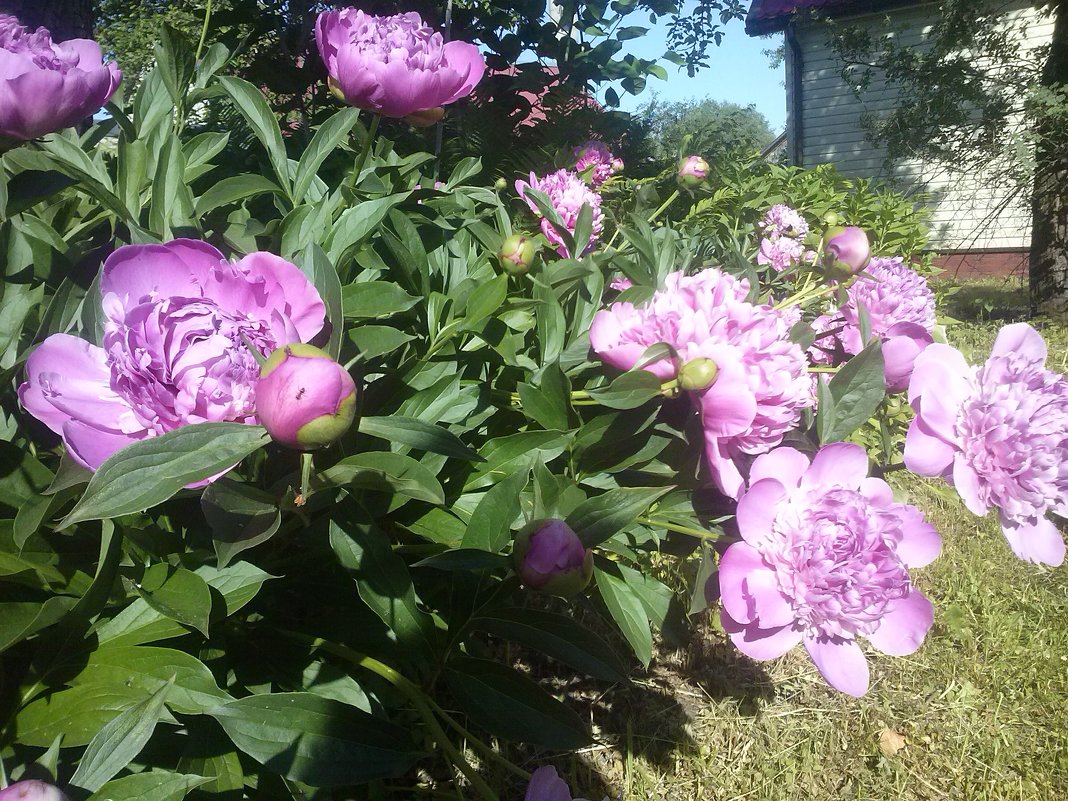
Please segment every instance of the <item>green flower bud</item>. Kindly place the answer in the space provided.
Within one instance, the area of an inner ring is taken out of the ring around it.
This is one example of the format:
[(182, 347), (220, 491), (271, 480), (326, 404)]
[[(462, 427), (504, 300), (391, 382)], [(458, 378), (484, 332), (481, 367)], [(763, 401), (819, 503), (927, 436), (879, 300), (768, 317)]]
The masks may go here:
[(533, 264), (537, 255), (537, 249), (535, 241), (530, 237), (520, 234), (514, 234), (505, 239), (497, 255), (504, 270), (508, 273), (514, 275), (522, 275), (527, 273)]
[(698, 357), (683, 364), (679, 371), (678, 377), (679, 385), (683, 390), (692, 391), (702, 391), (713, 385), (718, 375), (718, 367), (713, 360), (703, 357)]

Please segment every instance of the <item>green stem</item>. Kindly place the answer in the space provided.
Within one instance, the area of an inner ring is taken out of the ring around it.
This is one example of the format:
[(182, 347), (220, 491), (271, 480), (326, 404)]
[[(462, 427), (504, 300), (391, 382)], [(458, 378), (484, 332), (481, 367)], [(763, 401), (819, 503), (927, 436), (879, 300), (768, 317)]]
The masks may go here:
[(369, 127), (367, 133), (363, 148), (357, 161), (353, 175), (353, 185), (357, 184), (372, 148), (374, 139), (382, 116), (374, 113)]
[(673, 203), (679, 196), (679, 190), (675, 189), (669, 197), (664, 202), (647, 220), (647, 222), (651, 223)]
[(195, 54), (194, 61), (199, 63), (206, 39), (212, 13), (212, 0), (207, 0), (203, 24), (199, 41)]
[(526, 780), (530, 780), (531, 774), (519, 767), (474, 736), (467, 729), (428, 697), (427, 701), (431, 708), (450, 726), (468, 742), (474, 747), (515, 775)]
[(821, 366), (811, 366), (806, 369), (811, 373), (829, 373), (834, 374), (840, 371), (840, 367)]
[(301, 453), (301, 495), (305, 503), (310, 495), (311, 491), (310, 481), (313, 465), (313, 457), (311, 452), (306, 451)]
[(638, 518), (638, 522), (648, 526), (664, 528), (666, 530), (684, 534), (700, 539), (712, 542), (720, 540), (720, 536), (715, 534), (698, 529), (673, 523), (669, 521), (659, 520), (643, 516)]

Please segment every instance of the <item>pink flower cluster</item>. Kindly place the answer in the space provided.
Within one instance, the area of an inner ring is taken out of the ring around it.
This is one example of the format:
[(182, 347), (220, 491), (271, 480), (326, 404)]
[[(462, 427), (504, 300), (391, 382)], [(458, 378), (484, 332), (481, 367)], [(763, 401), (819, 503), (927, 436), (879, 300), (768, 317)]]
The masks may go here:
[[(813, 404), (812, 387), (803, 350), (789, 339), (791, 313), (747, 302), (749, 283), (712, 268), (690, 277), (674, 272), (648, 303), (638, 308), (629, 303), (617, 303), (595, 315), (590, 331), (591, 345), (602, 361), (621, 370), (633, 369), (649, 346), (665, 342), (675, 349), (682, 364), (701, 357), (712, 361), (717, 369), (713, 384), (692, 394), (702, 416), (707, 463), (716, 486), (726, 495), (736, 498), (744, 486), (739, 464), (748, 456), (764, 453), (779, 444), (786, 433), (798, 424), (802, 410)], [(677, 370), (671, 359), (662, 359), (644, 367), (664, 380), (675, 378)]]
[[(562, 169), (540, 178), (531, 171), (529, 181), (516, 181), (516, 190), (535, 214), (541, 216), (538, 208), (524, 193), (528, 187), (545, 193), (566, 228), (574, 234), (579, 213), (584, 205), (589, 205), (593, 213), (593, 234), (586, 250), (592, 249), (602, 230), (604, 217), (601, 207), (601, 196), (594, 191), (573, 171)], [(541, 218), (541, 229), (546, 238), (562, 257), (569, 255), (563, 239), (547, 219)]]
[(574, 172), (582, 175), (586, 170), (590, 170), (590, 184), (596, 189), (614, 174), (622, 171), (623, 163), (621, 159), (617, 158), (603, 142), (596, 140), (590, 140), (574, 148), (573, 153), (575, 160)]
[(736, 519), (742, 540), (728, 547), (721, 560), (719, 574), (723, 625), (740, 651), (759, 660), (774, 659), (802, 642), (824, 678), (836, 689), (854, 696), (864, 695), (869, 685), (869, 666), (856, 638), (863, 636), (878, 649), (890, 655), (907, 655), (917, 650), (933, 622), (933, 606), (911, 583), (908, 569), (928, 564), (940, 553), (941, 539), (917, 508), (894, 502), (890, 487), (882, 480), (869, 477), (866, 451), (854, 444), (836, 443), (823, 447), (812, 459), (793, 448), (779, 448), (753, 461), (748, 490), (738, 501)]
[(901, 257), (887, 258), (871, 258), (866, 271), (869, 276), (858, 276), (847, 288), (848, 302), (834, 314), (821, 316), (812, 325), (819, 332), (833, 331), (832, 335), (818, 338), (810, 354), (817, 363), (837, 364), (860, 352), (864, 346), (861, 330), (861, 307), (869, 318), (872, 334), (882, 339), (887, 391), (898, 392), (907, 389), (915, 359), (933, 340), (931, 333), (935, 324), (934, 296), (925, 278), (906, 265)]
[(798, 263), (805, 254), (803, 240), (809, 229), (808, 223), (798, 211), (783, 204), (777, 204), (769, 210), (761, 222), (763, 237), (757, 257), (758, 265), (771, 265), (776, 271), (780, 272)]
[(916, 360), (908, 397), (916, 413), (906, 439), (904, 458), (907, 469), (924, 476), (941, 476), (954, 486), (970, 511), (982, 516), (995, 506), (1008, 544), (1020, 559), (1059, 566), (1065, 558), (1065, 543), (1048, 513), (1068, 518), (1068, 379), (1045, 368), (1046, 346), (1041, 336), (1026, 323), (1007, 325), (999, 333), (988, 361), (981, 367), (971, 367), (957, 350), (945, 344), (932, 344)]

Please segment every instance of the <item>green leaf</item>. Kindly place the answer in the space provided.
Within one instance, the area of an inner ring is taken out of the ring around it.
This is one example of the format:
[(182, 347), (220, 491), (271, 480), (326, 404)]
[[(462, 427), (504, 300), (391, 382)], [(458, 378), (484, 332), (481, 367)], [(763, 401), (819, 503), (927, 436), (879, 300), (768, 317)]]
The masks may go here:
[(567, 330), (567, 322), (561, 305), (552, 288), (540, 281), (534, 281), (534, 298), (538, 303), (535, 317), (537, 334), (542, 365), (547, 365), (558, 361), (564, 348)]
[(272, 193), (281, 194), (282, 190), (275, 182), (263, 176), (254, 174), (243, 174), (225, 178), (209, 187), (196, 201), (195, 208), (195, 213), (198, 217), (204, 215), (217, 208), (266, 193)]
[(211, 713), (239, 749), (269, 769), (288, 778), (318, 787), (344, 786), (403, 775), (422, 756), (412, 746), (406, 729), (345, 704), (309, 693), (275, 693), (247, 697), (219, 707)]
[(661, 386), (659, 378), (651, 372), (644, 370), (635, 370), (621, 375), (614, 379), (608, 387), (589, 391), (590, 397), (606, 407), (622, 410), (633, 409), (659, 396), (661, 392)]
[(347, 108), (336, 113), (320, 125), (301, 157), (296, 170), (296, 176), (293, 189), (293, 205), (301, 204), (319, 168), (327, 157), (336, 150), (355, 124), (359, 115), (359, 109)]
[(488, 318), (496, 313), (504, 303), (507, 297), (508, 285), (508, 276), (502, 273), (491, 280), (481, 284), (471, 293), (467, 300), (465, 316), (463, 320), (463, 328), (470, 330), (475, 330)]
[(81, 500), (59, 526), (64, 528), (82, 521), (115, 517), (148, 509), (168, 499), (184, 487), (227, 470), (248, 455), (266, 444), (268, 437), (263, 427), (225, 422), (188, 425), (157, 437), (148, 438), (129, 445), (108, 458), (94, 474)]
[(42, 603), (38, 602), (21, 603), (17, 602), (0, 603), (0, 653), (3, 651), (62, 619), (74, 606), (78, 599), (66, 596), (53, 596)]
[(362, 202), (348, 209), (341, 214), (334, 226), (326, 248), (329, 257), (334, 263), (338, 263), (349, 249), (360, 244), (378, 228), (390, 210), (411, 196), (409, 191)]
[(599, 592), (610, 614), (631, 646), (643, 666), (648, 667), (652, 653), (652, 637), (647, 614), (641, 601), (613, 564), (605, 560), (605, 569), (595, 566), (594, 575)]
[[(188, 629), (155, 610), (142, 598), (137, 598), (113, 618), (99, 626), (96, 633), (99, 643), (110, 643), (114, 645), (133, 645), (161, 640), (188, 634)], [(248, 562), (237, 562), (225, 568), (218, 568), (208, 565), (201, 566), (194, 572), (220, 595), (214, 598), (211, 621), (221, 620), (235, 613), (255, 597), (263, 583), (272, 577)]]
[(362, 360), (371, 360), (390, 353), (417, 338), (394, 327), (381, 325), (365, 324), (350, 329), (348, 333), (349, 339), (358, 347)]
[(210, 777), (183, 774), (162, 770), (151, 770), (107, 781), (88, 801), (143, 801), (148, 798), (154, 801), (182, 801), (190, 791), (211, 781)]
[(219, 84), (232, 99), (236, 108), (245, 119), (254, 133), (266, 149), (270, 161), (281, 186), (287, 194), (292, 195), (287, 154), (276, 117), (259, 90), (252, 84), (242, 79), (232, 76), (221, 76), (217, 79)]
[(318, 480), (330, 486), (347, 485), (362, 489), (401, 495), (434, 504), (444, 504), (444, 493), (438, 480), (425, 466), (408, 456), (384, 451), (374, 451), (355, 455), (342, 460), (321, 474)]
[(300, 261), (300, 267), (318, 291), (326, 306), (326, 317), (330, 333), (329, 339), (323, 349), (336, 360), (340, 357), (342, 336), (344, 329), (342, 287), (336, 269), (319, 245), (313, 242), (305, 250)]
[(612, 489), (580, 504), (567, 516), (566, 521), (588, 548), (594, 547), (631, 526), (640, 515), (644, 514), (655, 501), (669, 491), (672, 487), (636, 488), (627, 487)]
[(519, 498), (529, 479), (529, 467), (525, 466), (494, 485), (481, 499), (471, 515), (462, 543), (463, 548), (476, 548), (491, 552), (497, 552), (503, 549), (511, 539), (511, 526), (520, 514)]
[(583, 203), (576, 220), (574, 234), (574, 249), (572, 253), (573, 258), (579, 259), (589, 243), (593, 233), (593, 215), (592, 208), (588, 203)]
[(607, 681), (628, 682), (626, 666), (612, 648), (595, 633), (571, 617), (535, 609), (505, 607), (478, 616), (471, 621), (471, 628), (522, 644), (537, 653), (547, 655), (587, 674)]
[(358, 518), (349, 507), (342, 511), (341, 520), (332, 520), (330, 524), (330, 544), (342, 566), (352, 573), (361, 598), (396, 636), (398, 641), (413, 657), (430, 655), (434, 629), (433, 620), (420, 607), (406, 564), (402, 558), (393, 552), (389, 538), (380, 528)]
[(884, 361), (881, 349), (881, 340), (875, 339), (860, 352), (846, 363), (831, 380), (828, 389), (832, 400), (829, 417), (824, 409), (820, 408), (817, 419), (818, 430), (821, 444), (844, 440), (874, 415), (886, 393), (884, 373)]
[(207, 638), (208, 634), (208, 624), (212, 603), (211, 592), (203, 578), (184, 568), (175, 568), (165, 563), (153, 565), (146, 570), (141, 582), (135, 585), (138, 594), (149, 606), (164, 616), (184, 625), (195, 628)]
[(95, 735), (83, 754), (77, 770), (71, 780), (71, 784), (92, 792), (97, 790), (131, 762), (142, 750), (150, 738), (164, 708), (164, 703), (173, 683), (173, 678), (148, 698), (124, 711), (110, 721)]
[(185, 175), (186, 167), (180, 141), (175, 135), (167, 138), (159, 155), (152, 183), (152, 195), (149, 218), (149, 226), (152, 231), (167, 240), (174, 227), (186, 227), (190, 225), (194, 209), (192, 196)]
[(343, 287), (342, 294), (344, 317), (359, 319), (372, 319), (388, 317), (406, 311), (419, 303), (420, 299), (409, 294), (396, 284), (383, 281), (370, 281), (351, 284)]
[(446, 683), (462, 709), (472, 721), (496, 735), (512, 740), (540, 745), (549, 748), (571, 750), (587, 744), (590, 738), (582, 721), (574, 711), (554, 698), (529, 679), (507, 666), (488, 660), (459, 657), (449, 661), (444, 672)]
[(201, 498), (201, 505), (206, 519), (212, 530), (212, 537), (220, 568), (225, 567), (238, 553), (269, 540), (277, 531), (282, 521), (277, 499), (249, 485), (223, 477), (208, 485)]
[(507, 556), (479, 549), (465, 548), (456, 548), (422, 559), (411, 566), (415, 568), (427, 567), (445, 571), (466, 570), (477, 571), (506, 569), (511, 563), (511, 559)]
[(425, 451), (475, 462), (485, 461), (483, 457), (462, 442), (456, 435), (444, 428), (413, 417), (397, 416), (371, 416), (359, 418), (359, 431), (363, 434)]
[(543, 461), (547, 463), (564, 451), (574, 436), (569, 432), (555, 431), (529, 431), (492, 439), (479, 450), (486, 461), (480, 465), (475, 473), (468, 481), (464, 488), (465, 492), (485, 487), (498, 482), (529, 463), (530, 458), (540, 453)]

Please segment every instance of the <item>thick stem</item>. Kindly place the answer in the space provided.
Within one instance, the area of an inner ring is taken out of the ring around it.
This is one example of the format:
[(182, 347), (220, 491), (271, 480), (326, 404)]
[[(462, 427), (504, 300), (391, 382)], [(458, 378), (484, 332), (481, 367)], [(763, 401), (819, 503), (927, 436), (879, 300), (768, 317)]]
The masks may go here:
[(201, 34), (195, 54), (194, 62), (199, 62), (201, 57), (210, 23), (212, 12), (212, 0), (207, 0)]

